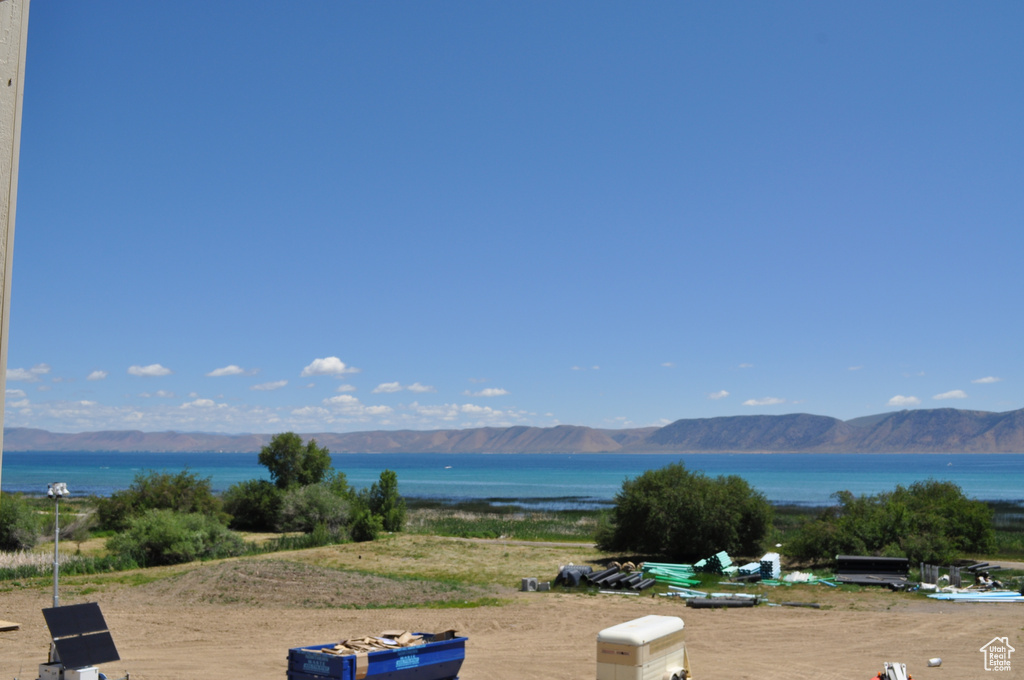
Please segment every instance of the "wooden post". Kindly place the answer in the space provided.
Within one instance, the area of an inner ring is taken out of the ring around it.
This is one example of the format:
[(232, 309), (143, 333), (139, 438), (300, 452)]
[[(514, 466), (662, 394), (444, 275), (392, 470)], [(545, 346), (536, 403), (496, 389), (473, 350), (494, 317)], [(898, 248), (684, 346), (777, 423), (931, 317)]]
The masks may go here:
[(0, 475), (2, 475), (3, 423), (5, 400), (13, 242), (14, 238), (25, 62), (28, 26), (29, 0), (0, 0), (0, 264), (2, 271), (0, 278), (0, 352), (0, 394)]

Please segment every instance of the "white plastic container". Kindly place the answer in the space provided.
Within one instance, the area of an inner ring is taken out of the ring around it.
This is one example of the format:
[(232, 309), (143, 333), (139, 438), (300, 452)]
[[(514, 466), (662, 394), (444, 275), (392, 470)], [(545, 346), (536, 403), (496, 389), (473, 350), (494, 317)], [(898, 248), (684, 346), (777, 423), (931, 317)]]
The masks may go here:
[(597, 680), (683, 680), (691, 677), (684, 641), (684, 622), (678, 617), (651, 615), (601, 630), (597, 639)]

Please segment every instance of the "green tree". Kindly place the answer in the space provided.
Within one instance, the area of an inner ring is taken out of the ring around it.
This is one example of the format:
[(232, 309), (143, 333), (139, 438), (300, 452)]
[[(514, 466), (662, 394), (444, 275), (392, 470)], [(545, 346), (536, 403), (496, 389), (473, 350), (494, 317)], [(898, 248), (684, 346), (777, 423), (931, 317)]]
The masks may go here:
[(723, 550), (733, 554), (757, 554), (771, 525), (772, 509), (766, 498), (738, 476), (710, 478), (701, 473), (688, 471), (682, 464), (674, 463), (660, 469), (646, 472), (637, 478), (624, 481), (620, 492), (616, 495), (610, 515), (599, 527), (596, 538), (599, 547), (604, 550), (665, 557), (677, 561), (692, 560), (708, 556)]
[(332, 469), (330, 454), (326, 447), (319, 447), (314, 438), (304, 445), (300, 436), (291, 432), (285, 432), (274, 436), (269, 444), (261, 449), (258, 460), (260, 464), (267, 468), (273, 481), (279, 489), (286, 489), (293, 486), (302, 486), (321, 483)]
[(833, 494), (836, 504), (822, 510), (816, 518), (803, 526), (786, 548), (791, 555), (807, 559), (830, 559), (839, 554), (867, 554), (896, 557), (906, 557), (912, 560), (942, 564), (951, 562), (964, 553), (985, 553), (995, 548), (993, 510), (985, 503), (966, 498), (955, 483), (929, 480), (875, 495), (857, 496), (846, 490)]
[(372, 514), (380, 518), (383, 531), (401, 531), (404, 525), (406, 514), (406, 501), (398, 494), (398, 481), (397, 474), (390, 470), (385, 470), (380, 474), (379, 481), (372, 485), (367, 495), (366, 505)]
[(235, 484), (228, 488), (222, 496), (224, 510), (232, 517), (228, 525), (234, 529), (246, 531), (276, 531), (279, 522), (284, 493), (268, 480), (252, 479)]
[(127, 528), (132, 518), (152, 509), (165, 509), (188, 513), (201, 513), (224, 519), (220, 500), (213, 494), (209, 477), (203, 479), (185, 469), (177, 474), (149, 471), (138, 473), (129, 488), (115, 492), (110, 497), (100, 499), (97, 504), (100, 527), (119, 531)]
[(9, 551), (27, 550), (35, 546), (41, 527), (41, 520), (39, 516), (20, 495), (13, 495), (5, 493), (0, 493), (0, 550)]

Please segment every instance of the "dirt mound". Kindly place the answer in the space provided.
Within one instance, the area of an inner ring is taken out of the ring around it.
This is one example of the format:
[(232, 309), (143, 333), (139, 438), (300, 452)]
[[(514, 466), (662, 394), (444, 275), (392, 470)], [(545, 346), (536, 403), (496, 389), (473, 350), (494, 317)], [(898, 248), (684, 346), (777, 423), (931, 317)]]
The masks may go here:
[(142, 586), (150, 598), (168, 598), (182, 604), (233, 604), (257, 607), (346, 608), (416, 606), (472, 600), (496, 595), (492, 589), (408, 578), (394, 578), (333, 569), (283, 560), (262, 559), (231, 561), (196, 569)]

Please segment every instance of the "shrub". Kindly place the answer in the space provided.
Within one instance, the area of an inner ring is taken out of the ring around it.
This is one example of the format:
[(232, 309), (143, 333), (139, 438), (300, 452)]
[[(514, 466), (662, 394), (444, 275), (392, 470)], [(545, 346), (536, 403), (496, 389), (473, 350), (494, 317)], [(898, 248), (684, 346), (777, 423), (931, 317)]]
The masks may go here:
[(787, 547), (788, 552), (797, 557), (808, 559), (830, 559), (839, 554), (870, 554), (882, 556), (898, 556), (933, 563), (950, 563), (963, 553), (986, 553), (995, 547), (992, 509), (985, 503), (966, 498), (959, 487), (951, 482), (930, 481), (913, 483), (908, 487), (898, 486), (892, 491), (870, 496), (855, 496), (847, 490), (832, 495), (837, 505), (826, 508), (812, 521), (804, 525)]
[(691, 560), (723, 551), (735, 554), (752, 554), (760, 552), (761, 545), (771, 525), (772, 509), (765, 497), (751, 488), (744, 479), (734, 476), (710, 478), (701, 473), (688, 471), (682, 464), (674, 463), (658, 470), (648, 471), (637, 478), (624, 481), (607, 520), (599, 527), (596, 538), (599, 547), (604, 550), (662, 556), (677, 561)]
[(225, 491), (222, 497), (224, 510), (232, 517), (228, 525), (234, 529), (248, 531), (275, 531), (279, 524), (284, 495), (274, 484), (266, 480), (253, 479), (234, 484)]
[(198, 513), (181, 513), (166, 509), (153, 509), (131, 519), (126, 530), (110, 538), (107, 544), (110, 552), (119, 557), (132, 560), (143, 566), (154, 566), (183, 563), (196, 560), (228, 557), (242, 554), (245, 550), (244, 542), (219, 521), (209, 515)]
[(95, 510), (93, 509), (88, 509), (84, 512), (65, 519), (65, 515), (61, 514), (62, 524), (60, 528), (60, 540), (67, 540), (75, 542), (80, 550), (81, 543), (90, 539), (98, 521)]
[(336, 531), (348, 525), (350, 517), (350, 505), (349, 500), (335, 493), (327, 483), (322, 483), (291, 488), (284, 494), (280, 516), (279, 529), (283, 531), (295, 531), (312, 532), (317, 526), (322, 525), (329, 531)]
[(366, 506), (359, 506), (353, 514), (352, 521), (350, 527), (350, 533), (353, 541), (360, 542), (372, 541), (376, 539), (383, 528), (383, 521), (379, 516), (375, 516)]
[(373, 515), (380, 518), (383, 531), (401, 531), (404, 525), (406, 517), (406, 504), (404, 499), (399, 495), (397, 475), (394, 471), (384, 470), (381, 474), (379, 480), (372, 485), (365, 499), (366, 506)]
[(167, 509), (185, 513), (202, 513), (223, 518), (220, 501), (212, 492), (210, 478), (201, 479), (186, 469), (176, 474), (150, 471), (137, 474), (128, 489), (115, 492), (110, 497), (98, 500), (97, 510), (101, 527), (118, 531), (126, 529), (134, 517), (153, 509)]
[(4, 493), (0, 495), (0, 550), (7, 551), (15, 551), (26, 550), (34, 546), (38, 537), (41, 526), (40, 518), (24, 500), (21, 495), (12, 495)]

